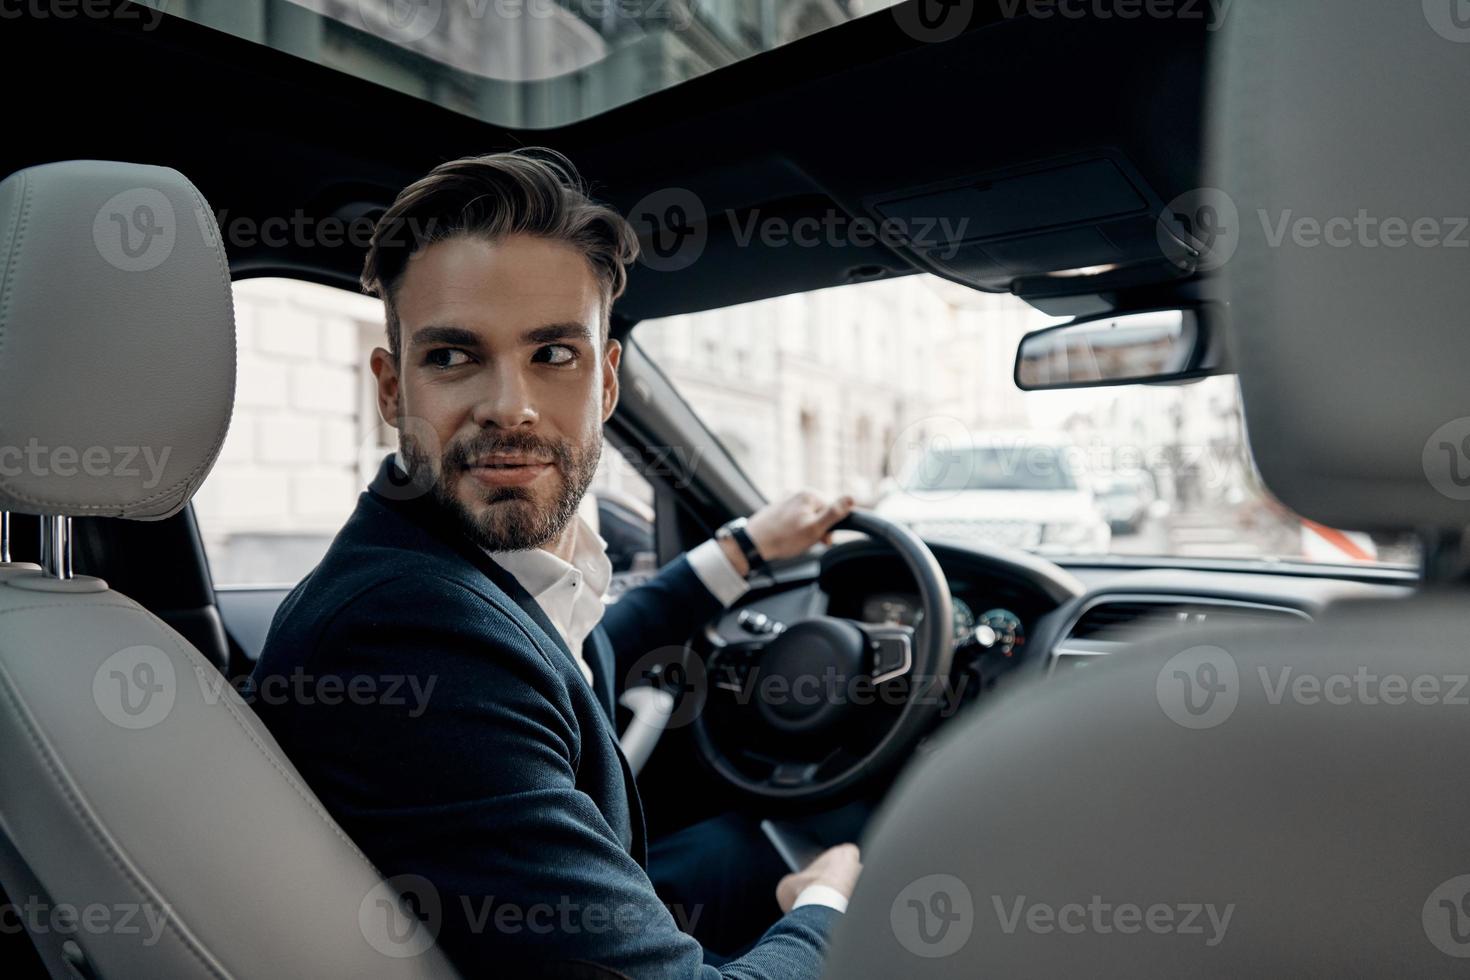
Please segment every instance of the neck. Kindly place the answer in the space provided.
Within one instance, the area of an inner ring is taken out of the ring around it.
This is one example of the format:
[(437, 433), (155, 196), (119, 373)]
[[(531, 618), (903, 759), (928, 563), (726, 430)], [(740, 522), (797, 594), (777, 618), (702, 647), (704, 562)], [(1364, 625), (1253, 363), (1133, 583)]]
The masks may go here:
[(564, 561), (571, 563), (575, 549), (576, 536), (578, 528), (578, 519), (575, 514), (559, 534), (541, 546), (542, 550), (546, 550)]

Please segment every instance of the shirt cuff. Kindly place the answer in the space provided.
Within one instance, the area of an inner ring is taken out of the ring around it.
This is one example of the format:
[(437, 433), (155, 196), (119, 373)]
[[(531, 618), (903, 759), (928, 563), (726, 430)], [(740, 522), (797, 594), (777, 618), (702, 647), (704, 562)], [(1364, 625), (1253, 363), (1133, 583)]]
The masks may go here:
[(738, 573), (718, 541), (710, 539), (690, 550), (686, 557), (696, 576), (714, 597), (724, 606), (729, 607), (749, 590), (749, 583)]
[(845, 913), (848, 906), (848, 898), (832, 887), (821, 884), (812, 884), (803, 889), (798, 895), (793, 904), (793, 910), (806, 905), (819, 905), (832, 908), (840, 913)]

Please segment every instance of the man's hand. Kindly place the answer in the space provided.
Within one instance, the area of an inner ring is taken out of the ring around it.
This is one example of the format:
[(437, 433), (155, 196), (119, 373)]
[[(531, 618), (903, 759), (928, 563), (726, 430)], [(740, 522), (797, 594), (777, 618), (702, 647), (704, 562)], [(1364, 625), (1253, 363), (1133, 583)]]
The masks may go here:
[[(832, 527), (852, 511), (854, 504), (853, 497), (845, 496), (831, 502), (811, 491), (801, 491), (783, 500), (766, 505), (749, 518), (746, 529), (763, 558), (768, 561), (798, 556), (820, 542), (830, 543)], [(737, 572), (743, 576), (749, 573), (748, 564), (736, 543), (727, 539), (721, 543)]]
[(855, 844), (847, 843), (828, 849), (816, 858), (807, 868), (783, 877), (778, 884), (776, 897), (783, 914), (789, 912), (800, 893), (810, 885), (819, 884), (833, 888), (845, 897), (850, 899), (862, 868), (859, 849)]

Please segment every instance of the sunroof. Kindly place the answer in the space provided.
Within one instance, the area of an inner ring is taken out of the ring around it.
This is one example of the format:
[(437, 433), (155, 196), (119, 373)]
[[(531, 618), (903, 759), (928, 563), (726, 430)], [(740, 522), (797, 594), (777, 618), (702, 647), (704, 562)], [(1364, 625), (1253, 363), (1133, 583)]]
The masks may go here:
[(164, 10), (500, 125), (518, 128), (546, 128), (572, 123), (894, 3), (890, 0), (223, 0), (173, 0)]

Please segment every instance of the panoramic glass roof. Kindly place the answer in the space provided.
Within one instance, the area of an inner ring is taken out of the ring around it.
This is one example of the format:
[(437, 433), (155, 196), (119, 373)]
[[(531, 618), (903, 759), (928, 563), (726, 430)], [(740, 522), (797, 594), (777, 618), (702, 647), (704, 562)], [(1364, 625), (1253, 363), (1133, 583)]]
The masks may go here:
[(547, 128), (571, 123), (892, 4), (897, 0), (173, 0), (162, 6), (165, 11), (501, 125), (518, 128)]

